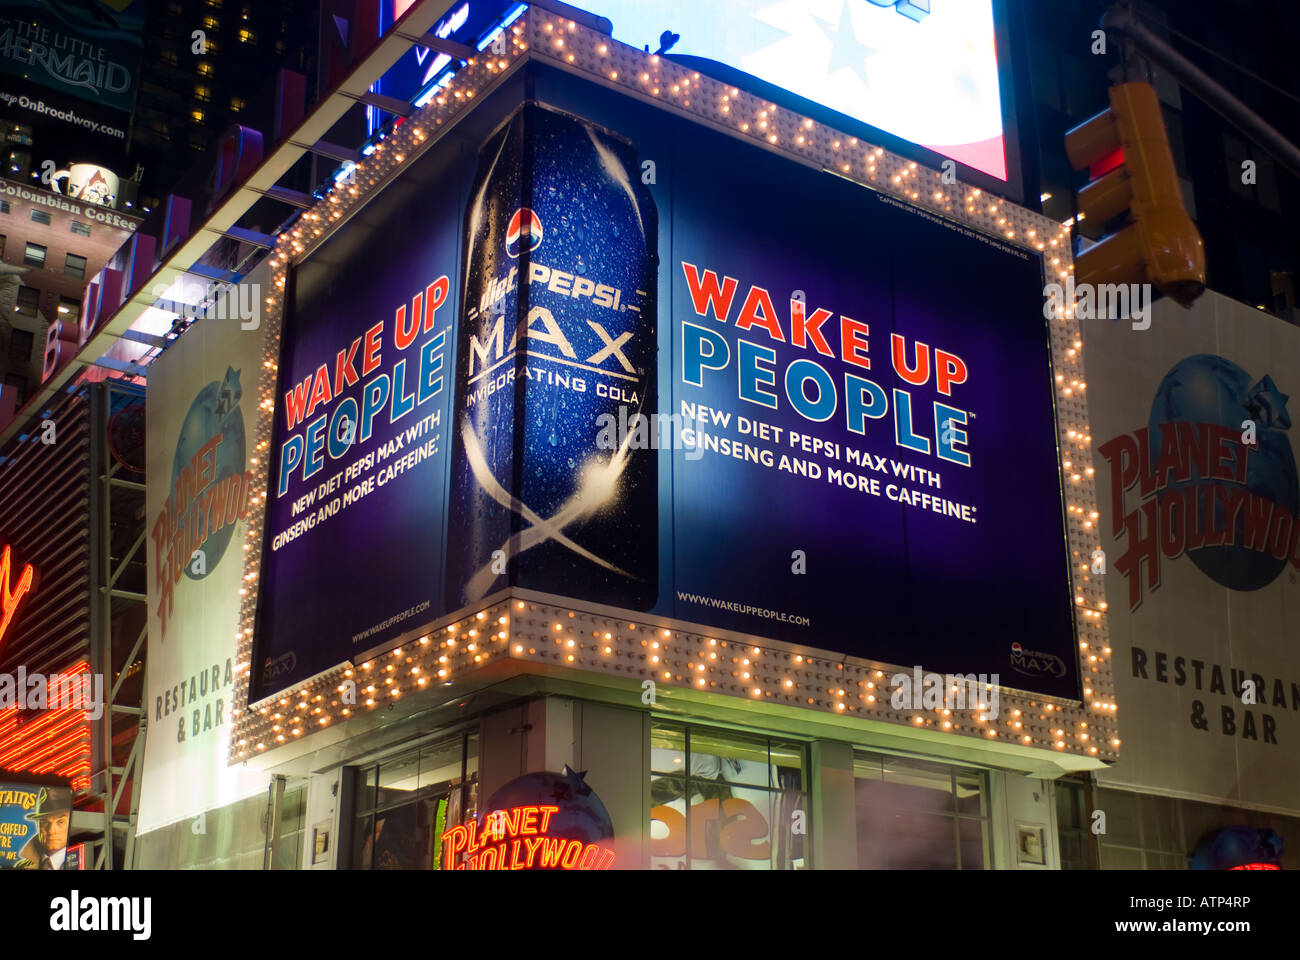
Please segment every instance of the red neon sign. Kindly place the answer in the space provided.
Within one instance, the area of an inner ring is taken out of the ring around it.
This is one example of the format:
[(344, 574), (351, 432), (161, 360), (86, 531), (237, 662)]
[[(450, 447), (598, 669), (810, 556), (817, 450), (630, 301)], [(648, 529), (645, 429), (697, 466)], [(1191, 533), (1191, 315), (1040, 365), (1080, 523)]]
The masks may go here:
[(1279, 870), (1282, 868), (1278, 865), (1265, 863), (1251, 863), (1229, 868), (1231, 870)]
[(597, 844), (575, 839), (547, 836), (550, 819), (560, 808), (552, 805), (528, 805), (493, 812), (476, 821), (471, 820), (467, 826), (456, 826), (442, 834), (443, 852), (442, 869), (499, 870), (553, 869), (606, 870), (614, 863), (615, 851)]
[(17, 586), (11, 594), (9, 587), (10, 579), (10, 546), (6, 545), (0, 557), (0, 616), (0, 640), (2, 640), (20, 601), (30, 588), (34, 575), (34, 569), (30, 563), (25, 566), (19, 579)]

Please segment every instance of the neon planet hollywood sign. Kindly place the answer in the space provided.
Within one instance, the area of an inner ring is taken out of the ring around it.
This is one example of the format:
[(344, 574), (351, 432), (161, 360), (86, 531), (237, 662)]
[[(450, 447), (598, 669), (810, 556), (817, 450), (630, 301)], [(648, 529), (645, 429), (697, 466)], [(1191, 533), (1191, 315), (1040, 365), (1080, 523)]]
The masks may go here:
[(4, 637), (19, 603), (29, 590), (34, 577), (34, 568), (30, 563), (25, 566), (12, 593), (10, 591), (10, 562), (11, 547), (6, 545), (0, 555), (0, 641)]
[(616, 853), (609, 848), (582, 840), (547, 836), (551, 817), (560, 810), (554, 805), (527, 805), (493, 812), (477, 821), (471, 820), (468, 825), (456, 826), (442, 834), (442, 870), (526, 870), (533, 869), (604, 870), (612, 866)]

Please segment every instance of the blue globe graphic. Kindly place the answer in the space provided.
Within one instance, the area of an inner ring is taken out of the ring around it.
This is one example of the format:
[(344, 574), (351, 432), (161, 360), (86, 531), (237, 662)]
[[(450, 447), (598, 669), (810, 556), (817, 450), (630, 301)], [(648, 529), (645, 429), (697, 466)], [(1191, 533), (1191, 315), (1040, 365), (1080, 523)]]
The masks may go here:
[(494, 792), (483, 809), (484, 816), (494, 811), (532, 805), (550, 805), (559, 807), (559, 811), (550, 817), (547, 836), (598, 844), (613, 837), (614, 833), (611, 819), (603, 803), (583, 778), (586, 774), (576, 772), (565, 766), (563, 773), (543, 772), (527, 774), (509, 782)]
[[(172, 486), (173, 491), (184, 469), (190, 465), (197, 454), (219, 432), (223, 442), (218, 446), (213, 488), (229, 477), (243, 475), (245, 468), (245, 437), (242, 413), (238, 405), (242, 394), (239, 382), (239, 372), (229, 368), (222, 382), (212, 381), (200, 390), (187, 413), (181, 428), (173, 463)], [(203, 573), (195, 573), (190, 557), (184, 558), (184, 573), (190, 580), (202, 580), (215, 570), (228, 547), (236, 526), (231, 523), (212, 535), (201, 545), (204, 555)], [(195, 516), (187, 510), (187, 518)]]
[[(1285, 412), (1285, 397), (1277, 393), (1269, 377), (1255, 382), (1244, 369), (1218, 355), (1198, 354), (1178, 362), (1163, 379), (1154, 398), (1149, 422), (1151, 468), (1155, 468), (1161, 447), (1163, 425), (1181, 421), (1216, 424), (1240, 434), (1245, 420), (1256, 420), (1258, 448), (1250, 450), (1245, 488), (1297, 516), (1300, 500), (1296, 463), (1287, 431), (1291, 423)], [(1259, 590), (1272, 582), (1286, 568), (1287, 559), (1276, 560), (1268, 551), (1250, 550), (1240, 546), (1245, 522), (1243, 510), (1236, 517), (1234, 545), (1204, 546), (1186, 553), (1199, 569), (1220, 585), (1239, 591)], [(1170, 492), (1222, 483), (1202, 478), (1194, 464), (1189, 481), (1169, 483)], [(1215, 498), (1213, 527), (1220, 530), (1226, 523), (1224, 506)], [(1197, 507), (1201, 529), (1210, 529), (1210, 519), (1198, 491)], [(1266, 389), (1263, 398), (1274, 402), (1260, 407), (1261, 388)]]

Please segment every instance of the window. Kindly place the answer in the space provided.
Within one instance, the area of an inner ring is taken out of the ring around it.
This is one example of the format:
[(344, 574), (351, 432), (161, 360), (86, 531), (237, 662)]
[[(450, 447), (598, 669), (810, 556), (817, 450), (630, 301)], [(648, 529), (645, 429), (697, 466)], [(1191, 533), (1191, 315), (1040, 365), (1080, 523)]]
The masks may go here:
[(87, 237), (91, 236), (91, 230), (90, 225), (76, 221), (72, 221), (70, 226), (71, 232), (80, 236)]
[(1087, 785), (1082, 781), (1063, 778), (1055, 783), (1055, 793), (1058, 827), (1061, 870), (1096, 869), (1091, 830), (1091, 815), (1087, 807), (1086, 793)]
[(256, 38), (255, 34), (251, 29), (243, 28), (239, 30), (238, 36), (241, 42), (245, 43), (256, 44)]
[(478, 734), (474, 732), (442, 740), (391, 759), (356, 769), (353, 789), (354, 811), (350, 862), (353, 869), (403, 869), (426, 870), (442, 868), (441, 835), (449, 829), (476, 816), (478, 797)]
[(219, 22), (215, 16), (208, 15), (203, 18), (203, 26), (209, 30), (215, 30), (219, 29)]
[(161, 54), (161, 58), (164, 63), (170, 66), (178, 66), (178, 58), (177, 54), (173, 48), (165, 48)]
[(15, 328), (11, 333), (9, 344), (9, 360), (25, 363), (30, 361), (35, 338), (33, 333)]
[(37, 209), (33, 209), (30, 214), (30, 218), (33, 222), (44, 225), (49, 225), (51, 222), (51, 216), (49, 212)]
[(25, 248), (24, 265), (39, 268), (43, 268), (45, 264), (47, 247), (31, 242), (27, 242)]
[(805, 869), (809, 867), (805, 747), (801, 744), (709, 728), (654, 722), (651, 733), (651, 866), (660, 869), (717, 869), (778, 870)]
[(196, 68), (199, 75), (205, 77), (211, 77), (214, 71), (211, 63), (207, 61), (200, 61)]
[(195, 85), (194, 92), (194, 96), (196, 100), (205, 103), (211, 101), (211, 89), (205, 85)]
[(0, 200), (0, 214), (10, 214), (10, 205), (8, 201), (4, 200)]
[(84, 279), (87, 262), (86, 258), (69, 252), (66, 256), (64, 271), (64, 275), (78, 279)]
[(30, 318), (37, 318), (41, 291), (34, 288), (24, 286), (20, 286), (17, 297), (15, 311), (18, 315)]
[(4, 235), (0, 235), (0, 257), (3, 257), (5, 250), (6, 242), (6, 238)]
[(59, 319), (65, 323), (74, 323), (79, 320), (81, 301), (66, 297), (59, 297), (58, 313)]
[(293, 789), (286, 789), (281, 797), (279, 838), (275, 861), (271, 865), (271, 870), (296, 870), (301, 868), (307, 806), (307, 788), (305, 784)]
[(202, 123), (204, 119), (204, 111), (195, 108), (190, 115), (193, 121), (197, 123)]
[(981, 771), (927, 761), (857, 751), (854, 758), (858, 856), (858, 869), (989, 869), (990, 818), (985, 774)]
[(241, 98), (236, 97), (231, 99), (230, 107), (233, 112), (239, 112), (245, 107), (245, 101)]
[(16, 403), (20, 408), (26, 398), (27, 378), (13, 374), (5, 374), (3, 380), (3, 385), (6, 389), (11, 388), (16, 392)]

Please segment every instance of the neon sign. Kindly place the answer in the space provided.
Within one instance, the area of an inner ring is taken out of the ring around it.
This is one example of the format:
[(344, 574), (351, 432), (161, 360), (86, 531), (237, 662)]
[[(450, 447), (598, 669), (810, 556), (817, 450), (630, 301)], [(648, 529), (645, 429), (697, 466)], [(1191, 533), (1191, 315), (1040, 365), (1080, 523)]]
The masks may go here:
[(19, 603), (31, 586), (34, 576), (34, 569), (30, 563), (25, 566), (12, 594), (9, 588), (10, 580), (10, 565), (11, 547), (6, 545), (0, 557), (0, 640), (2, 640)]
[(615, 851), (598, 844), (576, 839), (547, 836), (551, 819), (561, 808), (553, 805), (526, 805), (495, 811), (467, 825), (455, 826), (441, 835), (443, 847), (442, 868), (462, 870), (527, 870), (531, 869), (606, 870), (614, 863)]

